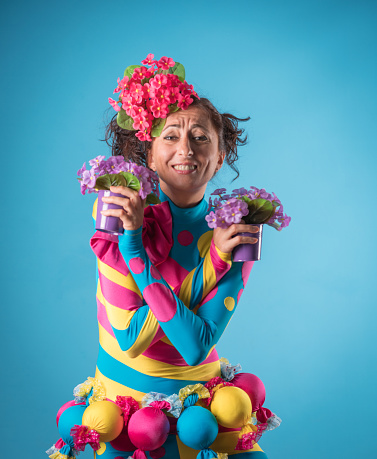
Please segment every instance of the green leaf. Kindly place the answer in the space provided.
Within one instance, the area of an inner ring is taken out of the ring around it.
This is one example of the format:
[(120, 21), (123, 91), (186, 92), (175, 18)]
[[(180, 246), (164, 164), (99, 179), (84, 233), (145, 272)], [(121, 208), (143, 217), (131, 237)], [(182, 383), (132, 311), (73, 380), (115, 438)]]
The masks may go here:
[(247, 224), (266, 223), (271, 217), (274, 213), (275, 207), (270, 201), (263, 199), (255, 199), (248, 202), (249, 214), (243, 218)]
[(178, 62), (176, 62), (174, 66), (169, 68), (169, 73), (173, 74), (178, 76), (179, 79), (182, 83), (185, 79), (185, 69), (183, 65)]
[(109, 190), (111, 185), (110, 175), (108, 173), (97, 178), (96, 181), (95, 188), (98, 190)]
[(125, 69), (124, 76), (129, 76), (127, 77), (131, 78), (135, 68), (137, 68), (141, 66), (139, 65), (131, 65), (129, 66)]
[(101, 176), (97, 178), (95, 186), (96, 190), (110, 190), (110, 186), (123, 186), (128, 187), (138, 192), (140, 188), (140, 182), (131, 172), (122, 172), (115, 174), (106, 174)]
[(141, 187), (139, 181), (132, 173), (123, 171), (118, 174), (120, 175), (125, 179), (126, 183), (127, 184), (123, 186), (126, 186), (136, 191), (139, 191)]
[(172, 113), (173, 113), (179, 110), (179, 108), (177, 104), (177, 102), (175, 103), (170, 105), (169, 108), (169, 112)]
[(152, 126), (151, 135), (153, 137), (159, 137), (165, 125), (166, 121), (166, 119), (156, 118), (158, 119), (154, 119)]
[(161, 202), (159, 198), (155, 195), (152, 193), (148, 195), (146, 199), (146, 203), (147, 205), (154, 204), (160, 204)]
[(133, 118), (128, 115), (127, 114), (125, 110), (121, 109), (118, 113), (117, 118), (117, 122), (118, 126), (124, 129), (129, 130), (134, 130), (133, 125)]

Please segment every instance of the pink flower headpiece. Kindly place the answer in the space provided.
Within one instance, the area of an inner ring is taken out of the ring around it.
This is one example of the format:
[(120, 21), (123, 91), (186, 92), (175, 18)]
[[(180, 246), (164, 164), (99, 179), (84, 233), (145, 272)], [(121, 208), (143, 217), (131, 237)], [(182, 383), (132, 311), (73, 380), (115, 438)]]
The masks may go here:
[(113, 93), (119, 93), (118, 102), (109, 97), (109, 102), (118, 113), (117, 120), (118, 125), (123, 129), (139, 131), (134, 134), (142, 141), (151, 141), (153, 137), (158, 137), (164, 127), (168, 114), (180, 110), (186, 110), (193, 101), (192, 96), (199, 98), (193, 87), (185, 81), (185, 70), (183, 65), (170, 58), (164, 56), (159, 61), (155, 60), (153, 54), (148, 54), (147, 58), (141, 62), (144, 66), (134, 65), (128, 66), (121, 81), (118, 77), (118, 85)]

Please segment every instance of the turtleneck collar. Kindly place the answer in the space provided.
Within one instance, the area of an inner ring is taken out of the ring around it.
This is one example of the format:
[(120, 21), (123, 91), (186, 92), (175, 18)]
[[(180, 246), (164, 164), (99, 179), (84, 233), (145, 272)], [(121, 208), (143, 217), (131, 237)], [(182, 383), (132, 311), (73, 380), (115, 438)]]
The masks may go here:
[(181, 222), (186, 221), (190, 221), (192, 222), (198, 220), (203, 219), (207, 214), (208, 203), (203, 198), (196, 206), (192, 207), (185, 208), (181, 208), (175, 205), (171, 200), (160, 188), (160, 198), (161, 202), (168, 202), (171, 210), (172, 216), (178, 218)]

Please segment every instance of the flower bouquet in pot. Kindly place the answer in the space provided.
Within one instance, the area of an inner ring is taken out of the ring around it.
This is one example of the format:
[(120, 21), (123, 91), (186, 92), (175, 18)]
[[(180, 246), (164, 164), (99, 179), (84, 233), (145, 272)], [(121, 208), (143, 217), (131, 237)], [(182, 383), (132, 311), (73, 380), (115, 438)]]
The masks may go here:
[(86, 162), (77, 172), (82, 194), (98, 192), (97, 215), (95, 229), (116, 235), (124, 232), (121, 220), (116, 217), (107, 217), (101, 214), (101, 210), (120, 208), (121, 206), (114, 204), (104, 203), (101, 197), (114, 196), (124, 197), (124, 196), (110, 191), (110, 186), (125, 186), (137, 191), (142, 199), (146, 199), (146, 205), (160, 203), (159, 197), (158, 178), (154, 172), (143, 166), (130, 162), (125, 161), (123, 156), (112, 156), (106, 160), (104, 156), (98, 156), (88, 162), (92, 169), (86, 170)]
[(231, 194), (227, 194), (226, 189), (222, 188), (216, 190), (211, 194), (217, 197), (213, 200), (209, 198), (209, 209), (214, 209), (206, 216), (206, 220), (210, 228), (227, 228), (234, 223), (241, 223), (241, 219), (247, 224), (251, 224), (259, 228), (258, 233), (240, 233), (243, 235), (258, 238), (257, 244), (241, 244), (233, 249), (233, 261), (255, 261), (260, 260), (263, 225), (266, 224), (273, 227), (279, 231), (288, 226), (292, 218), (283, 213), (283, 207), (280, 201), (274, 193), (270, 194), (264, 189), (259, 189), (251, 185), (250, 190), (243, 188), (233, 190)]

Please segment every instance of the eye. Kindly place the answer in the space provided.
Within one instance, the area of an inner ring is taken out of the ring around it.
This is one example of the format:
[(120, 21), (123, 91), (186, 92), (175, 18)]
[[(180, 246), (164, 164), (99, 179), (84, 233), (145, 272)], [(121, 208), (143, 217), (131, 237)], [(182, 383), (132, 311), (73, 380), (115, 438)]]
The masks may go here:
[(208, 140), (208, 138), (204, 135), (198, 135), (200, 136), (195, 136), (193, 137), (195, 141), (203, 142)]
[(164, 140), (168, 140), (169, 141), (177, 139), (178, 138), (174, 135), (166, 135), (165, 137), (164, 135)]

